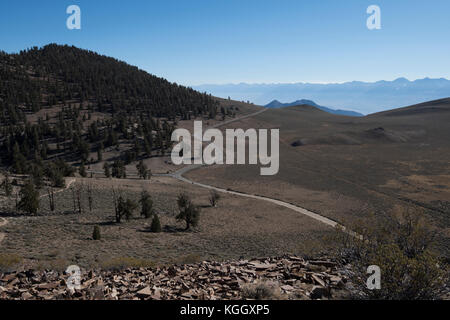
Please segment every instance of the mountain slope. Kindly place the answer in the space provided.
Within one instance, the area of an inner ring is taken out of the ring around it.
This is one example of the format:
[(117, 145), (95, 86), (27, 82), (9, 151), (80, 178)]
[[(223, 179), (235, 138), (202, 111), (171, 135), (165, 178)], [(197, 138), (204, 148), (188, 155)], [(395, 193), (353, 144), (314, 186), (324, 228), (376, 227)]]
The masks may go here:
[[(91, 52), (73, 47), (52, 44), (41, 48), (36, 47), (18, 54), (0, 54), (0, 105), (1, 111), (7, 110), (12, 113), (12, 109), (18, 107), (17, 112), (35, 112), (42, 108), (75, 99), (82, 101), (92, 101), (100, 111), (106, 110), (112, 113), (144, 111), (159, 117), (164, 116), (171, 117), (189, 112), (200, 113), (212, 111), (217, 105), (211, 97), (188, 88), (171, 83), (164, 79), (154, 76), (118, 60)], [(19, 120), (11, 114), (9, 119), (1, 118), (2, 123), (6, 120), (14, 123)]]
[[(224, 101), (157, 77), (124, 62), (89, 51), (70, 46), (51, 44), (40, 48), (34, 48), (14, 54), (0, 53), (0, 161), (2, 167), (10, 168), (15, 173), (36, 173), (39, 179), (48, 170), (47, 163), (62, 159), (72, 164), (90, 164), (107, 160), (114, 161), (118, 166), (122, 161), (126, 164), (157, 155), (164, 155), (171, 145), (171, 134), (178, 121), (198, 118), (213, 120), (220, 114), (222, 119), (233, 116), (246, 105), (232, 101)], [(111, 152), (110, 158), (102, 159), (103, 151)], [(67, 173), (66, 167), (58, 162), (58, 168)]]
[(416, 105), (390, 110), (385, 111), (368, 115), (371, 117), (381, 117), (402, 116), (425, 115), (429, 114), (433, 114), (446, 113), (450, 112), (450, 97), (445, 99), (440, 99), (428, 102), (421, 103)]
[(299, 100), (297, 100), (291, 103), (282, 103), (277, 100), (274, 100), (265, 106), (267, 108), (279, 108), (295, 106), (304, 105), (308, 105), (313, 106), (326, 112), (339, 115), (353, 116), (360, 117), (358, 116), (363, 116), (363, 114), (357, 112), (345, 110), (337, 110), (330, 108), (318, 105), (314, 101), (303, 99)]

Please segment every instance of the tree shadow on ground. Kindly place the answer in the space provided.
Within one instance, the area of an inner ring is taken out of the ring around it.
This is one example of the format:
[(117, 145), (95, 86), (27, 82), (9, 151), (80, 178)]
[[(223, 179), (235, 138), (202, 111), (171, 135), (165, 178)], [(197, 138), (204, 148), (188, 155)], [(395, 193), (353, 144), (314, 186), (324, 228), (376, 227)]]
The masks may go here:
[[(165, 225), (162, 229), (160, 233), (172, 233), (170, 234), (184, 233), (189, 232), (189, 230), (185, 230), (185, 228), (182, 228), (174, 226)], [(139, 232), (146, 233), (156, 233), (151, 231), (150, 226), (147, 226), (147, 227), (136, 230)]]
[(27, 216), (27, 214), (19, 212), (4, 211), (0, 211), (0, 217), (20, 217)]
[(162, 230), (167, 233), (185, 233), (189, 230), (184, 229), (186, 228), (182, 228), (175, 226), (165, 225)]
[(90, 226), (106, 226), (121, 225), (121, 223), (117, 223), (114, 219), (106, 221), (98, 222), (89, 222), (83, 223), (83, 225)]

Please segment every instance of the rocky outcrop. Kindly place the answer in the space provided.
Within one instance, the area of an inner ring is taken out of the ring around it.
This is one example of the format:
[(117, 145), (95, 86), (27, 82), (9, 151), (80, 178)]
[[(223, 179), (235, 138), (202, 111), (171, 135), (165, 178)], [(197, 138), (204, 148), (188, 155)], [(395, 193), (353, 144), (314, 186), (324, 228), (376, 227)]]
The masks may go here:
[(290, 256), (285, 257), (224, 262), (216, 262), (206, 261), (196, 264), (149, 268), (131, 268), (120, 271), (86, 271), (81, 273), (80, 289), (70, 290), (67, 286), (69, 275), (48, 270), (44, 271), (30, 271), (0, 274), (0, 299), (36, 299), (41, 300), (64, 299), (182, 299), (236, 299), (251, 298), (243, 294), (243, 288), (263, 283), (268, 283), (279, 292), (278, 298), (285, 299), (317, 299), (332, 298), (345, 292), (344, 284), (348, 280), (338, 271), (335, 262), (327, 260), (314, 260), (307, 261), (299, 257)]

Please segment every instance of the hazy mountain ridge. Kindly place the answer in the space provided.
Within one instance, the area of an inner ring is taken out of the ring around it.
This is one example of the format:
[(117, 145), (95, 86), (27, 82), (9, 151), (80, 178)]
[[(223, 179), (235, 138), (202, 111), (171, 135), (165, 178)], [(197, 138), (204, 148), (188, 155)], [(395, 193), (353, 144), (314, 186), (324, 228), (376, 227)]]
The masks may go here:
[(444, 78), (434, 79), (427, 78), (410, 81), (405, 78), (399, 78), (393, 81), (364, 82), (356, 81), (343, 83), (325, 84), (298, 83), (286, 84), (249, 84), (245, 83), (218, 85), (202, 85), (193, 87), (201, 92), (205, 91), (215, 96), (228, 97), (238, 100), (249, 100), (257, 104), (264, 105), (273, 100), (284, 101), (296, 101), (300, 96), (306, 99), (315, 101), (321, 105), (330, 105), (336, 108), (355, 111), (366, 114), (405, 106), (443, 98), (450, 97), (450, 81)]
[(265, 107), (270, 108), (279, 108), (295, 106), (302, 105), (309, 105), (317, 108), (326, 112), (339, 115), (354, 116), (363, 116), (363, 114), (357, 112), (344, 110), (339, 110), (341, 109), (336, 110), (328, 107), (321, 106), (317, 104), (314, 101), (303, 99), (288, 103), (282, 103), (277, 100), (274, 100), (265, 106)]

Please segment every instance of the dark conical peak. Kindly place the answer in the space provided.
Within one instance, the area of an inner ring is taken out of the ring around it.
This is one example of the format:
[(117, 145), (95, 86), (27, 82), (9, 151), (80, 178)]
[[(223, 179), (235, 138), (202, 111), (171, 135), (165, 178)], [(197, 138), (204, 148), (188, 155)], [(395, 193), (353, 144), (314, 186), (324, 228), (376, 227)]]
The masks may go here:
[(284, 104), (277, 100), (274, 100), (272, 101), (264, 107), (271, 108), (279, 108), (284, 106)]

